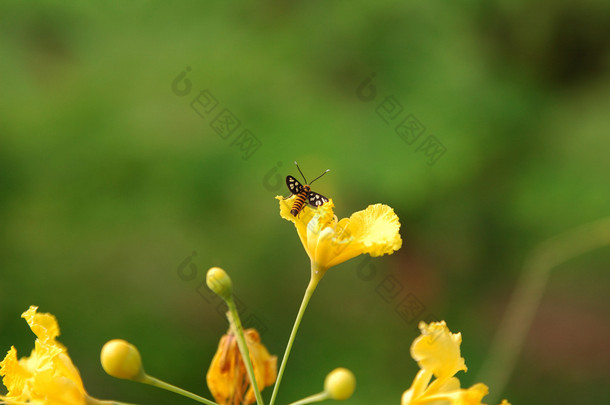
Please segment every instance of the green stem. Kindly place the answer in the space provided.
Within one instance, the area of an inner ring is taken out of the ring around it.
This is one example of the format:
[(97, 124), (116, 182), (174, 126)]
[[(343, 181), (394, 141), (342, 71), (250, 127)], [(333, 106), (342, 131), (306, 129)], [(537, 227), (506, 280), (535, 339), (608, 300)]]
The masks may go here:
[(189, 398), (202, 403), (209, 405), (218, 405), (218, 404), (195, 394), (170, 384), (151, 376), (145, 375), (142, 379), (137, 381), (153, 386), (164, 389)]
[(239, 349), (250, 379), (256, 399), (258, 405), (264, 405), (264, 403), (255, 376), (250, 356), (239, 315), (232, 296), (229, 300), (226, 301), (229, 309), (229, 319), (233, 332), (236, 336)]
[(91, 397), (86, 397), (85, 401), (86, 405), (135, 405), (133, 404), (116, 401), (108, 400), (99, 400), (95, 398)]
[(301, 321), (310, 299), (316, 288), (320, 278), (314, 276), (312, 271), (312, 276), (306, 290), (294, 324), (286, 348), (282, 361), (269, 405), (273, 405), (275, 401), (279, 388), (286, 365), (289, 355)]
[(529, 255), (525, 262), (522, 273), (501, 323), (497, 330), (495, 338), (485, 362), (479, 372), (480, 378), (475, 379), (485, 381), (492, 389), (491, 399), (485, 402), (495, 403), (502, 393), (512, 373), (528, 332), (540, 303), (551, 272), (555, 267), (582, 254), (610, 244), (610, 218), (605, 218), (568, 231), (542, 243)]
[(294, 402), (288, 405), (303, 405), (316, 402), (322, 401), (328, 399), (329, 399), (329, 395), (327, 392), (323, 391), (323, 392), (309, 396), (298, 401)]

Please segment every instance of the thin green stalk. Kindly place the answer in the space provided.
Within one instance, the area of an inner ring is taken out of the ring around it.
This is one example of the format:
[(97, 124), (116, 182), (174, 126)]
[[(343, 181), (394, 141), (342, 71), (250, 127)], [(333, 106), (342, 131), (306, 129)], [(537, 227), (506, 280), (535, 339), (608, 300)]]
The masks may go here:
[(262, 397), (255, 377), (253, 368), (245, 338), (242, 325), (233, 298), (226, 301), (229, 309), (229, 319), (233, 332), (236, 336), (239, 349), (247, 370), (254, 392), (256, 399), (258, 405), (264, 405)]
[(135, 404), (121, 402), (117, 401), (107, 400), (99, 400), (95, 398), (91, 397), (86, 397), (85, 401), (87, 405), (133, 405)]
[(275, 401), (283, 375), (290, 352), (300, 324), (310, 299), (317, 286), (319, 278), (312, 276), (306, 290), (294, 324), (286, 348), (278, 374), (272, 395), (269, 405), (273, 405)]
[(330, 398), (329, 394), (327, 392), (323, 391), (323, 392), (309, 396), (298, 401), (294, 402), (288, 405), (303, 405), (316, 402), (319, 402)]
[(495, 403), (502, 393), (514, 369), (517, 359), (541, 301), (551, 272), (555, 267), (575, 257), (603, 246), (610, 245), (610, 218), (605, 218), (570, 230), (539, 245), (525, 261), (522, 273), (501, 323), (497, 331), (489, 353), (479, 373), (480, 377), (475, 380), (484, 380), (491, 388), (491, 398), (485, 402)]
[(195, 394), (170, 384), (151, 376), (145, 375), (142, 379), (137, 381), (147, 384), (170, 391), (208, 405), (218, 405), (218, 404)]

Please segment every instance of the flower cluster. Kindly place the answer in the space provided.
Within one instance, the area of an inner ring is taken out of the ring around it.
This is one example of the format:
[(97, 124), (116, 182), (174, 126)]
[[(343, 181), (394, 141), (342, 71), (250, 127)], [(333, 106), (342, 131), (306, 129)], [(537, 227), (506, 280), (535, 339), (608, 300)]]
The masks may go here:
[[(290, 352), (303, 315), (317, 285), (330, 268), (361, 254), (376, 256), (391, 254), (401, 247), (400, 222), (393, 209), (386, 205), (376, 203), (341, 220), (334, 215), (332, 199), (314, 209), (306, 206), (300, 210), (293, 209), (294, 197), (286, 199), (278, 197), (281, 217), (292, 222), (310, 260), (311, 276), (284, 353), (279, 371), (277, 368), (277, 357), (269, 354), (256, 329), (243, 329), (233, 297), (233, 282), (222, 268), (214, 267), (209, 269), (206, 276), (207, 286), (226, 303), (229, 329), (221, 338), (206, 376), (207, 385), (216, 402), (212, 401), (151, 376), (144, 371), (141, 355), (135, 346), (121, 339), (113, 339), (107, 342), (102, 349), (100, 358), (103, 369), (113, 377), (135, 381), (168, 390), (208, 405), (264, 404), (261, 392), (265, 387), (274, 386), (269, 404), (274, 405)], [(16, 348), (12, 347), (0, 365), (0, 374), (9, 393), (0, 397), (1, 403), (19, 405), (25, 404), (46, 405), (127, 405), (114, 401), (101, 401), (89, 396), (85, 390), (79, 373), (63, 346), (56, 339), (59, 335), (59, 327), (54, 315), (37, 313), (37, 307), (32, 306), (22, 315), (36, 336), (35, 347), (30, 356), (18, 360)], [(467, 369), (460, 352), (461, 334), (451, 334), (444, 321), (430, 324), (420, 323), (421, 334), (412, 344), (411, 353), (420, 368), (411, 386), (402, 396), (401, 405), (437, 404), (462, 405), (479, 405), (489, 389), (481, 383), (463, 389), (454, 374)], [(351, 397), (356, 387), (356, 378), (350, 370), (338, 366), (325, 377), (322, 391), (294, 402), (289, 405), (302, 405), (329, 399), (345, 400)], [(510, 405), (505, 400), (501, 405)]]

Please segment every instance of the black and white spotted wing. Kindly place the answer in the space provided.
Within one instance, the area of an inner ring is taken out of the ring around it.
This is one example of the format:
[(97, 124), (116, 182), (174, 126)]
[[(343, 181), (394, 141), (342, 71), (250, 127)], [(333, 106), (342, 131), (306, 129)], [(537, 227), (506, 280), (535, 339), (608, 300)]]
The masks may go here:
[(313, 206), (316, 207), (320, 206), (329, 201), (328, 198), (325, 197), (318, 193), (311, 191), (308, 194), (308, 203)]
[(291, 193), (291, 196), (294, 195), (295, 199), (291, 208), (290, 213), (296, 217), (302, 210), (306, 204), (308, 204), (316, 208), (329, 201), (327, 198), (315, 192), (311, 191), (310, 185), (330, 170), (327, 170), (308, 184), (296, 161), (295, 164), (303, 177), (306, 184), (302, 184), (290, 175), (286, 177), (286, 183)]
[(302, 192), (303, 188), (299, 181), (294, 178), (294, 177), (290, 175), (286, 177), (286, 183), (292, 195), (297, 195)]

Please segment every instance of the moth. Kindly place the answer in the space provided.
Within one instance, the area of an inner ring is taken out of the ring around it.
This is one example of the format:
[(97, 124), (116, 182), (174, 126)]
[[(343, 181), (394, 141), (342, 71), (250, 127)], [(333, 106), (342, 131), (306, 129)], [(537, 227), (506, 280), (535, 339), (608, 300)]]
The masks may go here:
[(307, 203), (308, 204), (314, 207), (318, 207), (330, 200), (329, 199), (318, 193), (311, 190), (310, 185), (325, 174), (331, 170), (329, 168), (308, 184), (306, 179), (296, 161), (294, 161), (296, 166), (304, 180), (305, 184), (301, 184), (297, 179), (290, 175), (286, 177), (286, 184), (291, 193), (289, 197), (295, 194), (296, 198), (289, 213), (296, 217), (304, 207)]

